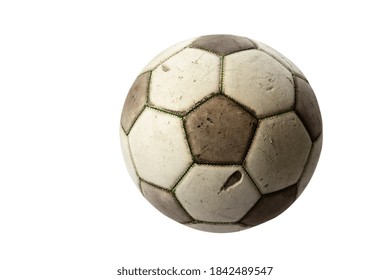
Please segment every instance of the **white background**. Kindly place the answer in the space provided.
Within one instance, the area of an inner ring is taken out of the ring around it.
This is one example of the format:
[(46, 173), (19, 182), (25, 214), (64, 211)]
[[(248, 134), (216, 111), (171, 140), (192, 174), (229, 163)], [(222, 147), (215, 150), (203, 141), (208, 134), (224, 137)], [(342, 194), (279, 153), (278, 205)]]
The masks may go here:
[[(0, 279), (10, 280), (17, 279), (157, 279), (157, 277), (116, 277), (116, 269), (122, 267), (198, 267), (205, 271), (212, 266), (274, 266), (274, 271), (266, 279), (389, 279), (390, 221), (389, 187), (389, 74), (390, 56), (389, 29), (390, 23), (386, 1), (164, 1), (0, 1)], [(119, 122), (121, 111), (128, 89), (143, 66), (160, 51), (184, 39), (214, 33), (236, 34), (264, 42), (287, 56), (305, 73), (316, 93), (322, 112), (324, 127), (324, 147), (317, 170), (309, 186), (299, 200), (278, 218), (249, 230), (228, 234), (215, 234), (193, 230), (170, 220), (158, 212), (144, 199), (130, 180), (122, 158), (119, 141)], [(162, 277), (160, 279), (238, 279), (234, 277)]]

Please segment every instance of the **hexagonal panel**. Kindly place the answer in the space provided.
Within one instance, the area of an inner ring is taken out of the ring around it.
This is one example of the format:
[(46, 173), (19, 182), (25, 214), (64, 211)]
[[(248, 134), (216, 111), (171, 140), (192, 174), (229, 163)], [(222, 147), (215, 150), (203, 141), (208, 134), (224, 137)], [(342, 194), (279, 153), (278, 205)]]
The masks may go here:
[(184, 224), (192, 228), (203, 231), (218, 233), (222, 233), (235, 232), (246, 229), (249, 227), (244, 225), (235, 223), (230, 224), (223, 224), (203, 223), (187, 223), (189, 224)]
[(242, 218), (246, 213), (256, 202), (259, 198), (260, 194), (245, 171), (239, 166), (221, 166), (199, 165), (194, 165), (179, 183), (175, 190), (176, 196), (181, 204), (194, 219), (207, 222), (235, 222)]
[(255, 49), (256, 47), (248, 38), (232, 35), (206, 35), (208, 36), (203, 36), (196, 39), (190, 46), (190, 47), (194, 48), (198, 48), (210, 51), (216, 53), (220, 55), (225, 55), (244, 50)]
[(258, 117), (262, 117), (272, 115), (293, 109), (295, 97), (293, 79), (292, 74), (283, 66), (269, 55), (259, 50), (248, 50), (232, 54), (225, 57), (225, 63), (223, 83), (223, 87), (225, 94), (231, 97), (255, 111)]
[(307, 82), (297, 76), (295, 80), (296, 86), (296, 106), (295, 110), (297, 114), (300, 118), (304, 124), (310, 135), (313, 141), (321, 134), (322, 130), (322, 120), (320, 111), (318, 103), (315, 95), (311, 87)]
[(276, 116), (261, 120), (256, 134), (244, 163), (244, 165), (259, 189), (263, 194), (273, 192), (295, 184), (302, 173), (311, 148), (311, 140), (304, 126), (298, 117), (293, 111)]
[(282, 64), (293, 73), (303, 77), (305, 77), (304, 75), (297, 66), (286, 57), (282, 54), (269, 46), (261, 42), (257, 41), (254, 43), (256, 43), (259, 49), (269, 54)]
[(192, 162), (192, 158), (189, 149), (184, 132), (181, 119), (172, 115), (161, 112), (147, 107), (142, 113), (135, 123), (129, 134), (129, 141), (135, 165), (139, 175), (144, 180), (161, 187), (168, 189), (172, 188), (180, 177)]
[(139, 179), (136, 173), (131, 154), (128, 138), (128, 137), (121, 126), (120, 129), (120, 134), (121, 146), (123, 155), (127, 169), (128, 173), (129, 173), (131, 178), (138, 188), (140, 188), (139, 183)]
[(196, 162), (201, 163), (241, 164), (246, 154), (257, 124), (257, 119), (251, 115), (240, 106), (226, 97), (219, 95), (210, 99), (185, 116), (184, 121), (190, 146)]
[(141, 180), (141, 186), (142, 192), (145, 198), (157, 209), (165, 215), (170, 218), (178, 222), (182, 223), (186, 223), (192, 221), (192, 219), (184, 210), (180, 205), (177, 200), (174, 196), (172, 192), (162, 189), (156, 187)]
[(123, 108), (121, 118), (121, 124), (127, 135), (130, 129), (138, 115), (140, 114), (144, 107), (147, 101), (147, 91), (150, 74), (150, 71), (137, 77), (130, 89), (126, 98)]
[(288, 187), (279, 191), (263, 195), (261, 197), (254, 207), (250, 210), (240, 222), (250, 226), (255, 226), (262, 223), (274, 218), (286, 210), (295, 200), (297, 188), (295, 184), (294, 186)]
[(168, 59), (172, 56), (178, 53), (191, 44), (196, 38), (191, 38), (193, 39), (186, 40), (170, 47), (165, 50), (152, 59), (144, 68), (141, 73), (144, 72), (152, 70)]
[(316, 168), (320, 155), (322, 147), (322, 142), (323, 140), (322, 133), (314, 143), (313, 143), (311, 151), (307, 162), (304, 170), (299, 180), (298, 185), (297, 197), (299, 197), (304, 190), (308, 184)]
[(178, 112), (184, 112), (188, 110), (205, 97), (219, 90), (220, 65), (220, 61), (219, 57), (203, 50), (188, 48), (177, 54), (166, 61), (153, 71), (151, 79), (149, 99), (151, 105)]

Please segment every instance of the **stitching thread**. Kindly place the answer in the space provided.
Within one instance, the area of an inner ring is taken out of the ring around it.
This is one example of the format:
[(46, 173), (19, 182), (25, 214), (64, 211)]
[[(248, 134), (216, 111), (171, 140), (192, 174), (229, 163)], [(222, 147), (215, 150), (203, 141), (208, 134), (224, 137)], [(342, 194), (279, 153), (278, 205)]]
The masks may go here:
[[(128, 136), (122, 126), (122, 130), (125, 134), (126, 138), (126, 145), (128, 149), (129, 152), (128, 153), (130, 157), (130, 161), (131, 161), (133, 166), (132, 167), (134, 170), (138, 180), (138, 187), (142, 194), (143, 194), (141, 189), (140, 182), (141, 178), (140, 177), (137, 169), (135, 163), (133, 155), (131, 149), (130, 144), (130, 140)], [(134, 183), (136, 183), (135, 181)]]
[(183, 206), (178, 199), (176, 195), (172, 190), (166, 189), (160, 186), (154, 184), (142, 179), (140, 179), (140, 188), (142, 191), (143, 196), (143, 190), (141, 186), (141, 181), (145, 182), (146, 183), (152, 187), (159, 190), (163, 191), (172, 195), (178, 204), (179, 206), (184, 212), (188, 217), (189, 218), (193, 221), (194, 221), (194, 219)]
[(245, 227), (252, 227), (239, 222), (211, 222), (199, 220), (193, 220), (195, 221), (184, 223), (181, 224), (186, 225), (194, 225), (198, 224), (213, 225), (239, 225)]
[[(252, 211), (253, 208), (257, 206), (257, 204), (261, 203), (260, 198), (261, 200), (261, 196), (259, 199), (248, 211), (238, 222), (238, 223), (242, 223), (244, 225), (251, 227), (264, 223), (272, 219), (274, 219), (273, 218), (266, 220), (263, 222), (252, 226), (252, 225), (245, 224), (245, 223), (241, 221)], [(289, 205), (291, 206), (293, 204), (296, 199), (297, 191), (298, 187), (296, 183), (292, 185), (291, 185), (280, 190), (279, 190), (265, 194), (263, 195), (265, 196), (283, 191), (289, 188), (294, 188), (295, 186), (295, 191), (294, 198), (293, 202)], [(284, 211), (283, 212), (279, 214), (279, 215), (283, 213)], [(274, 217), (274, 218), (278, 216), (278, 215)], [(287, 209), (288, 208), (284, 209), (287, 210)]]
[(221, 56), (220, 59), (220, 75), (219, 90), (222, 94), (223, 90), (224, 86), (223, 88), (224, 75), (224, 67), (225, 69), (224, 62), (224, 56)]
[(193, 161), (180, 176), (171, 189), (171, 190), (174, 194), (178, 186), (186, 175), (187, 175), (190, 170), (191, 169), (192, 169), (195, 164)]
[(296, 184), (297, 186), (297, 190), (296, 195), (294, 201), (299, 197), (297, 197), (298, 193), (298, 189), (299, 185), (301, 182), (303, 176), (307, 168), (313, 152), (314, 146), (318, 140), (322, 135), (322, 131), (318, 137), (317, 137), (315, 141), (312, 141), (311, 148), (305, 163), (301, 174), (298, 179)]

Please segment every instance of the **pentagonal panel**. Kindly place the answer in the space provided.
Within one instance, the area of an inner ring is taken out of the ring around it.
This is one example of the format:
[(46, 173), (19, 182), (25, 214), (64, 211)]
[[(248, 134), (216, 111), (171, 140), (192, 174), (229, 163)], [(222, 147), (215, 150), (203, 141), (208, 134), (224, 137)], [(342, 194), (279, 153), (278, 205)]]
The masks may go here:
[(273, 192), (295, 184), (298, 180), (303, 170), (311, 148), (311, 140), (304, 126), (297, 116), (293, 111), (287, 113), (261, 120), (259, 126), (244, 164), (257, 186), (263, 194)]
[(229, 224), (222, 224), (202, 223), (190, 223), (185, 225), (195, 229), (203, 231), (218, 233), (223, 233), (234, 232), (246, 229), (249, 227), (247, 226), (235, 223)]
[(184, 120), (190, 146), (196, 162), (201, 163), (241, 164), (249, 147), (250, 142), (257, 124), (257, 119), (251, 115), (240, 106), (226, 97), (219, 95), (208, 100), (186, 116)]
[(256, 202), (259, 198), (260, 194), (253, 185), (247, 174), (241, 167), (235, 166), (221, 166), (195, 165), (189, 171), (179, 184), (175, 190), (176, 196), (182, 205), (193, 218), (200, 221), (213, 222), (235, 222), (242, 218), (245, 214)]
[(162, 52), (155, 57), (146, 65), (142, 71), (143, 72), (149, 71), (152, 70), (168, 59), (172, 56), (183, 50), (186, 47), (192, 43), (195, 39), (196, 38), (194, 38), (179, 43), (172, 46)]
[(292, 74), (283, 66), (269, 55), (258, 50), (249, 50), (232, 54), (225, 57), (225, 63), (223, 83), (223, 88), (226, 95), (230, 96), (241, 103), (255, 111), (258, 117), (262, 117), (287, 111), (293, 109), (295, 95)]
[(216, 53), (220, 55), (226, 55), (235, 52), (251, 49), (255, 49), (257, 47), (247, 38), (238, 36), (230, 35), (209, 35), (203, 36), (198, 38), (192, 43), (190, 47), (194, 48), (198, 48), (210, 51)]
[(178, 222), (182, 223), (186, 223), (192, 221), (192, 219), (184, 210), (180, 205), (177, 200), (174, 196), (172, 192), (162, 189), (156, 187), (141, 180), (141, 186), (142, 192), (145, 198), (157, 209), (165, 215)]
[(128, 136), (127, 136), (122, 127), (120, 129), (120, 134), (121, 146), (123, 155), (128, 172), (133, 181), (136, 185), (139, 189), (140, 188), (139, 183), (139, 179), (136, 173), (136, 171), (133, 162), (130, 149)]
[(315, 95), (310, 85), (305, 81), (298, 77), (295, 79), (296, 87), (296, 106), (295, 110), (298, 115), (304, 124), (310, 135), (313, 140), (314, 140), (319, 136), (322, 131), (322, 122), (321, 115), (317, 100)]
[(169, 189), (173, 187), (175, 183), (192, 162), (191, 156), (184, 132), (181, 119), (177, 117), (152, 109), (146, 108), (137, 120), (130, 132), (129, 137), (130, 146), (134, 160), (135, 166), (140, 177), (146, 181), (164, 188)]
[(147, 99), (147, 91), (150, 74), (150, 71), (137, 77), (130, 89), (126, 98), (123, 108), (121, 118), (121, 124), (126, 133), (128, 134), (130, 129), (134, 122), (137, 117), (145, 106)]
[(166, 109), (179, 112), (184, 112), (188, 110), (203, 98), (219, 90), (220, 61), (218, 56), (212, 54), (202, 50), (189, 48), (182, 51), (165, 62), (153, 71), (151, 80), (149, 100), (152, 105)]
[(301, 195), (301, 194), (308, 184), (316, 168), (320, 155), (322, 147), (322, 138), (323, 140), (322, 133), (314, 143), (313, 143), (309, 158), (307, 162), (304, 170), (298, 183), (297, 197)]
[(279, 52), (267, 45), (263, 43), (256, 41), (256, 45), (257, 44), (259, 49), (269, 54), (277, 60), (293, 73), (303, 77), (305, 77), (298, 67), (292, 62), (287, 58)]
[(271, 193), (263, 195), (253, 208), (250, 210), (240, 222), (241, 222), (247, 225), (254, 226), (265, 222), (269, 220), (274, 218), (286, 210), (295, 200), (297, 187), (295, 185), (276, 192)]

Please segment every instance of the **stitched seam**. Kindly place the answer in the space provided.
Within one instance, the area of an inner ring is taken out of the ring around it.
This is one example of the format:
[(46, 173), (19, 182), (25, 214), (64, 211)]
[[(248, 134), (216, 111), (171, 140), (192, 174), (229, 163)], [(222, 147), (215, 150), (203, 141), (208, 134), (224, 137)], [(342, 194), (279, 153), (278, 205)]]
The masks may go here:
[(222, 95), (230, 100), (236, 104), (242, 109), (248, 113), (253, 117), (257, 119), (256, 112), (254, 110), (243, 104), (238, 101), (230, 96), (224, 93), (221, 93)]
[[(142, 181), (148, 184), (154, 188), (158, 189), (167, 193), (172, 194), (179, 206), (184, 212), (191, 220), (195, 220), (194, 219), (187, 211), (180, 202), (176, 196), (176, 195), (173, 191), (162, 187), (147, 181), (142, 179), (139, 180)], [(141, 186), (140, 188), (142, 189)]]
[[(132, 162), (136, 175), (137, 176), (139, 180), (138, 181), (140, 180), (141, 177), (140, 176), (136, 166), (134, 158), (130, 144), (129, 140), (128, 142), (128, 147), (129, 145), (128, 149), (129, 147), (130, 158)], [(140, 185), (137, 186), (140, 188)], [(139, 183), (141, 182), (137, 182)]]
[(187, 47), (194, 49), (196, 49), (204, 51), (220, 57), (220, 56), (224, 55), (219, 53), (218, 53), (214, 51), (209, 50), (201, 47), (193, 46), (193, 43), (192, 43)]
[(245, 171), (249, 178), (254, 188), (258, 191), (261, 196), (263, 195), (260, 189), (255, 182), (247, 169), (242, 165), (243, 170)]
[(216, 96), (221, 95), (223, 94), (219, 92), (215, 92), (206, 96), (199, 101), (197, 102), (190, 108), (186, 111), (178, 111), (166, 109), (159, 106), (156, 106), (149, 103), (147, 106), (148, 107), (155, 110), (172, 115), (178, 117), (182, 118), (186, 116), (196, 109), (201, 105), (210, 99)]
[(311, 148), (303, 168), (301, 175), (300, 175), (298, 180), (296, 184), (297, 185), (297, 189), (296, 196), (294, 200), (295, 200), (299, 197), (297, 197), (298, 193), (298, 188), (304, 174), (306, 170), (312, 155), (314, 147), (314, 145), (322, 134), (322, 131), (318, 137), (317, 137), (315, 141), (312, 141)]
[(193, 161), (187, 168), (180, 176), (179, 178), (171, 189), (172, 192), (175, 193), (178, 186), (186, 175), (187, 175), (190, 170), (191, 169), (192, 169), (195, 164)]
[(252, 43), (255, 49), (258, 49), (259, 47), (252, 39), (245, 37), (247, 39)]
[(273, 113), (269, 114), (262, 115), (257, 119), (262, 120), (275, 117), (281, 115), (291, 112), (295, 112), (293, 108), (288, 108), (288, 109)]
[(192, 165), (194, 162), (194, 155), (191, 148), (189, 140), (188, 132), (186, 127), (185, 124), (185, 118), (182, 118), (181, 123), (184, 134), (184, 136), (186, 144), (187, 147), (192, 160)]
[(304, 127), (308, 137), (310, 139), (311, 143), (315, 142), (313, 141), (310, 134), (303, 121), (302, 120), (302, 119), (296, 111), (294, 111), (295, 115), (296, 115), (303, 126)]
[(136, 116), (132, 124), (129, 129), (129, 130), (126, 135), (129, 135), (132, 129), (139, 118), (140, 116), (144, 111), (147, 107), (147, 106), (145, 103), (137, 116)]
[(295, 111), (293, 110), (288, 110), (284, 111), (274, 114), (267, 115), (261, 118), (258, 119), (261, 121), (263, 121), (269, 119), (275, 118), (288, 113), (295, 113)]
[(130, 131), (129, 129), (129, 132), (126, 132), (126, 131), (123, 126), (122, 122), (121, 121), (120, 126), (122, 130), (125, 134), (127, 136), (129, 133)]
[(181, 224), (188, 225), (204, 224), (209, 225), (242, 225), (246, 226), (246, 225), (238, 223), (239, 222), (211, 222), (199, 220), (194, 220), (193, 222), (183, 223)]
[(253, 226), (247, 225), (239, 221), (235, 224), (242, 226), (242, 227), (247, 229)]
[[(246, 172), (247, 171), (245, 165), (245, 164), (247, 160), (247, 158), (249, 154), (253, 148), (253, 143), (259, 132), (260, 122), (262, 121), (258, 120), (257, 123), (257, 125), (254, 133), (250, 142), (248, 150), (243, 160), (242, 166), (245, 168)], [(246, 173), (248, 173), (249, 176), (249, 172)]]
[(152, 77), (153, 72), (152, 71), (148, 71), (150, 72), (149, 75), (147, 83), (146, 98), (146, 104), (148, 104), (150, 100), (150, 88)]
[(245, 224), (243, 221), (249, 214), (260, 202), (261, 196), (252, 207), (245, 213), (239, 221), (238, 219), (238, 223), (240, 223), (246, 226), (250, 226), (250, 227), (253, 225)]
[(148, 108), (161, 113), (168, 114), (172, 116), (178, 117), (178, 118), (182, 119), (183, 115), (179, 112), (170, 110), (156, 106), (149, 104), (147, 106)]
[(293, 72), (295, 73), (292, 73), (294, 77), (295, 76), (303, 80), (308, 83), (309, 83), (307, 79), (303, 76), (301, 74), (297, 73)]
[(206, 165), (215, 167), (226, 166), (240, 166), (242, 162), (242, 160), (236, 162), (234, 161), (223, 161), (223, 163), (219, 162), (213, 162), (205, 161), (197, 159), (195, 159), (194, 162), (200, 165)]
[(256, 135), (258, 128), (259, 124), (259, 120), (256, 119), (256, 124), (252, 130), (250, 136), (250, 141), (247, 142), (247, 144), (245, 148), (245, 153), (243, 154), (243, 158), (242, 158), (241, 162), (242, 166), (246, 158), (248, 153), (249, 153), (249, 150), (252, 145), (255, 134)]
[(293, 77), (294, 95), (294, 105), (293, 110), (295, 111), (297, 106), (298, 100), (298, 93), (297, 82), (295, 81), (296, 77), (295, 75), (291, 76)]
[[(140, 181), (140, 177), (137, 169), (135, 163), (131, 148), (130, 144), (130, 140), (129, 137), (126, 133), (122, 127), (122, 130), (125, 134), (127, 139), (126, 140), (126, 145), (128, 149), (130, 158), (131, 163), (132, 161), (133, 168), (137, 177), (138, 181), (138, 187), (141, 191)], [(134, 183), (136, 183), (135, 181)], [(142, 194), (142, 191), (141, 192)]]
[(170, 193), (172, 192), (168, 189), (163, 187), (151, 182), (146, 180), (142, 178), (140, 178), (140, 181), (148, 184), (152, 186), (157, 189), (164, 191), (168, 193)]
[(138, 179), (139, 189), (143, 197), (144, 196), (145, 198), (144, 193), (141, 186), (141, 179), (139, 176)]
[(192, 163), (185, 171), (181, 176), (177, 182), (176, 183), (171, 190), (171, 192), (174, 196), (176, 200), (179, 204), (181, 207), (194, 222), (195, 219), (189, 213), (185, 208), (177, 196), (176, 191), (177, 188), (180, 183), (183, 179), (193, 167), (195, 164), (196, 163)]
[(256, 184), (247, 170), (243, 165), (242, 167), (244, 171), (245, 171), (249, 178), (253, 186), (258, 192), (260, 195), (260, 196), (250, 209), (248, 209), (248, 211), (235, 223), (241, 223), (244, 225), (246, 224), (241, 222), (244, 218), (246, 216), (247, 216), (250, 211), (258, 204), (260, 200), (263, 195), (262, 193)]
[(205, 165), (203, 166), (219, 167), (241, 167), (241, 164), (231, 164), (227, 163), (222, 164), (218, 163), (196, 163), (196, 165), (200, 166)]
[[(254, 47), (249, 47), (235, 51), (227, 53), (228, 54), (224, 54), (225, 56), (230, 55), (244, 51), (253, 50), (251, 49), (255, 50), (257, 49), (256, 46), (252, 46)], [(251, 43), (253, 43), (252, 41)]]
[[(289, 186), (279, 190), (265, 194), (263, 195), (265, 196), (283, 191), (289, 188), (293, 188), (295, 185), (295, 193), (293, 202), (281, 213), (278, 215), (274, 217), (275, 218), (281, 214), (286, 210), (293, 204), (296, 199), (296, 196), (298, 192), (298, 188), (297, 184), (291, 184), (293, 185), (289, 185)], [(256, 226), (258, 225), (266, 222), (273, 219), (273, 218), (267, 220), (266, 220), (263, 222), (253, 225), (246, 224), (243, 222), (241, 221), (250, 213), (252, 209), (260, 203), (261, 203), (260, 201), (261, 197), (250, 210), (241, 218), (238, 222), (243, 224), (244, 225), (251, 227)]]
[(300, 182), (300, 181), (304, 172), (307, 167), (308, 163), (310, 160), (310, 158), (312, 154), (314, 144), (315, 143), (311, 142), (310, 149), (304, 164), (300, 175), (299, 176), (296, 182), (294, 183), (297, 184)]
[(177, 202), (181, 208), (187, 215), (193, 222), (195, 220), (184, 207), (178, 198), (175, 192), (172, 191), (172, 193)]
[(164, 109), (159, 107), (155, 107), (151, 105), (147, 105), (146, 107), (151, 110), (155, 111), (162, 114), (167, 114), (174, 117), (181, 119), (182, 119), (182, 116), (181, 115), (176, 113), (176, 112)]
[(219, 90), (222, 94), (223, 91), (223, 87), (224, 75), (224, 56), (221, 56), (220, 61), (220, 75)]
[(187, 119), (183, 118), (182, 123), (182, 125), (184, 132), (185, 139), (191, 155), (192, 161), (195, 162), (195, 158), (190, 144), (188, 132), (186, 126), (186, 120)]
[(253, 40), (249, 38), (246, 38), (256, 47), (254, 48), (259, 49), (259, 45)]
[[(152, 73), (150, 71), (148, 78), (146, 88), (146, 101), (141, 108), (140, 112), (138, 113), (132, 122), (128, 131), (126, 133), (126, 131), (123, 126), (121, 120), (121, 124), (123, 129), (127, 136), (129, 134), (131, 130), (138, 118), (145, 108), (146, 104), (147, 106), (149, 95), (149, 88), (150, 84), (151, 76)], [(148, 72), (146, 72), (142, 74), (146, 74)], [(122, 110), (123, 112), (123, 109)]]
[[(309, 129), (306, 127), (311, 126), (308, 124), (307, 126), (306, 121), (302, 121), (305, 120), (304, 116), (302, 115), (301, 114), (296, 108), (296, 106), (294, 110), (295, 113), (298, 117), (302, 123), (305, 128), (305, 129), (308, 133), (310, 138), (312, 141), (313, 142), (315, 142), (322, 133), (322, 127), (321, 130), (318, 135), (314, 137), (313, 135), (313, 138)], [(296, 92), (296, 96), (298, 96), (297, 94)], [(297, 100), (296, 103), (297, 105)]]
[(323, 132), (321, 131), (317, 137), (316, 136), (315, 140), (312, 141), (314, 145), (314, 142), (317, 142), (318, 139), (322, 136)]
[[(251, 50), (252, 49), (256, 49), (256, 48), (255, 44), (253, 47), (249, 47), (226, 53), (221, 53), (217, 52), (207, 49), (206, 49), (202, 47), (194, 46), (192, 44), (188, 47), (190, 48), (202, 50), (213, 54), (219, 56), (225, 56), (237, 53), (243, 51)], [(253, 43), (252, 41), (251, 43)]]
[(297, 187), (297, 191), (295, 196), (294, 201), (297, 199), (298, 190), (298, 186), (301, 181), (302, 177), (306, 170), (312, 154), (313, 152), (313, 148), (314, 144), (312, 141), (311, 145), (310, 150), (307, 157), (301, 173), (296, 183)]
[(214, 92), (206, 96), (199, 101), (194, 104), (183, 116), (184, 117), (185, 117), (191, 113), (191, 112), (195, 110), (201, 105), (210, 99), (216, 96), (221, 95), (221, 93), (219, 92)]
[(296, 182), (295, 186), (295, 190), (294, 199), (290, 205), (285, 209), (285, 211), (294, 203), (297, 198), (298, 192), (298, 185)]
[(260, 189), (254, 181), (249, 172), (243, 165), (242, 167), (245, 171), (250, 179), (253, 185), (256, 189), (260, 195), (260, 196), (256, 202), (254, 204), (237, 222), (237, 223), (241, 223), (246, 226), (251, 226), (244, 223), (242, 223), (242, 221), (254, 207), (258, 204), (260, 200), (263, 195)]

